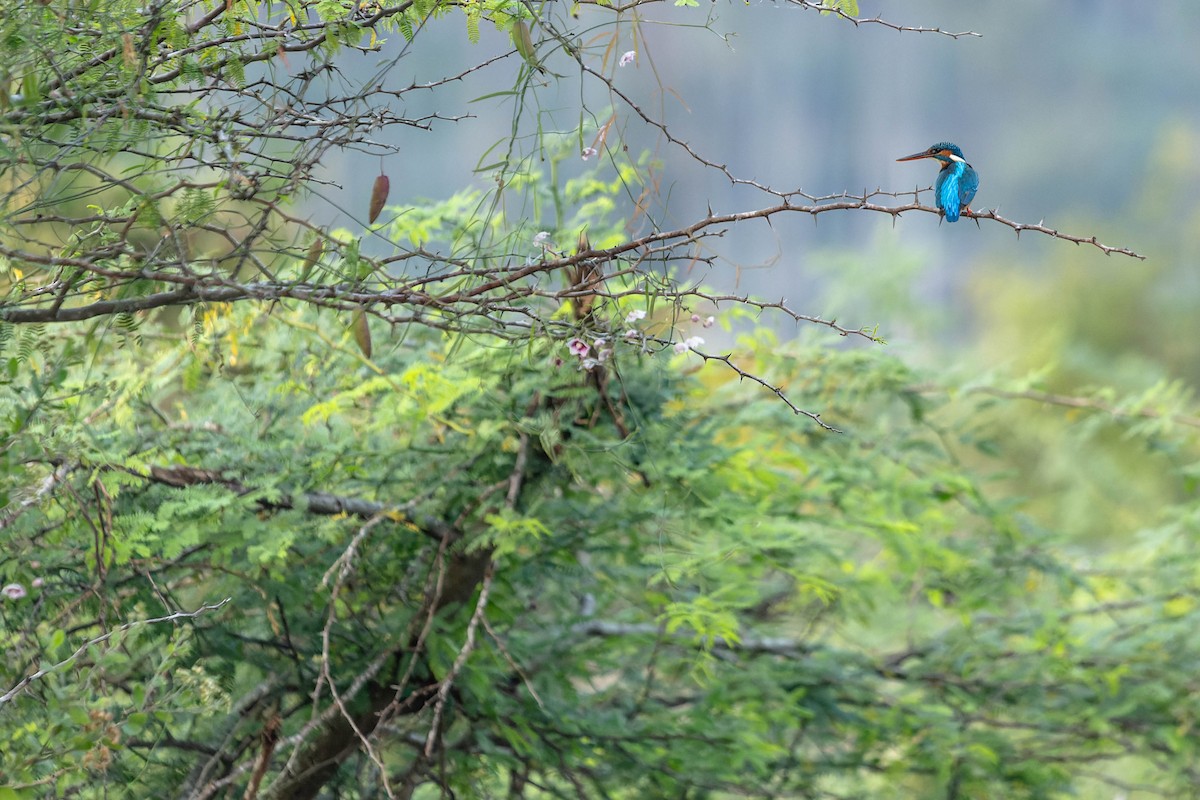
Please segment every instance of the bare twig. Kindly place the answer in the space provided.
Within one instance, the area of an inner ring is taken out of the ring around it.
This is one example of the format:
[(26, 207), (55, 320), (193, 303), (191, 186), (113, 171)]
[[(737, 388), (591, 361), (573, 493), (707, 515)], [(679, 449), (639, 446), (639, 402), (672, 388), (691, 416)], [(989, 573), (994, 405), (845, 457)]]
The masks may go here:
[(116, 634), (130, 629), (144, 626), (195, 618), (205, 613), (219, 609), (229, 603), (232, 598), (226, 598), (216, 603), (206, 604), (191, 612), (177, 612), (166, 616), (129, 622), (85, 642), (76, 649), (70, 656), (50, 666), (41, 668), (26, 677), (0, 697), (0, 705), (10, 701), (30, 684), (61, 668), (70, 664), (79, 658), (93, 645), (104, 643)]
[[(679, 643), (696, 644), (696, 639), (684, 633), (667, 634), (660, 623), (622, 623), (603, 620), (589, 620), (575, 625), (570, 629), (575, 635), (592, 637), (650, 636), (668, 639)], [(804, 641), (787, 637), (763, 637), (745, 636), (733, 641), (718, 637), (704, 644), (715, 650), (722, 651), (791, 656), (795, 657), (811, 652), (812, 648)]]
[(446, 702), (453, 684), (475, 646), (476, 631), (485, 614), (488, 597), (494, 575), (495, 563), (489, 561), (484, 574), (475, 608), (468, 624), (464, 641), (449, 671), (441, 681), (437, 692), (434, 712), (424, 750), (425, 758), (431, 757), (437, 741)]
[(1001, 398), (1027, 400), (1040, 403), (1076, 409), (1089, 410), (1109, 415), (1118, 419), (1143, 419), (1162, 420), (1189, 427), (1200, 428), (1200, 417), (1143, 407), (1126, 408), (1094, 398), (1059, 394), (1033, 390), (1013, 391), (990, 387), (972, 387), (967, 391), (971, 393), (984, 394)]
[[(1144, 261), (1146, 257), (1128, 248), (1111, 246), (1103, 244), (1094, 236), (1089, 237), (1073, 235), (1048, 227), (1041, 223), (1034, 224), (1022, 223), (1007, 219), (1001, 216), (994, 210), (980, 211), (970, 211), (970, 217), (977, 219), (990, 219), (1014, 229), (1018, 237), (1023, 231), (1033, 231), (1077, 244), (1088, 244), (1100, 249), (1105, 255), (1118, 254), (1127, 256)], [(937, 213), (936, 209), (923, 208), (922, 210), (931, 210)]]
[[(213, 302), (294, 300), (345, 310), (366, 308), (374, 313), (397, 306), (435, 311), (443, 315), (459, 306), (459, 313), (478, 323), (483, 301), (490, 306), (516, 303), (539, 293), (526, 279), (574, 267), (584, 260), (614, 260), (647, 253), (661, 247), (684, 251), (699, 238), (730, 225), (792, 213), (815, 215), (837, 211), (862, 210), (898, 216), (908, 210), (939, 214), (939, 210), (916, 201), (898, 206), (876, 203), (876, 198), (900, 195), (878, 191), (856, 196), (846, 194), (818, 197), (796, 191), (785, 194), (783, 203), (750, 211), (709, 215), (684, 227), (646, 234), (613, 247), (531, 263), (498, 275), (491, 265), (480, 266), (472, 274), (482, 280), (476, 285), (441, 294), (414, 288), (431, 280), (427, 276), (407, 282), (402, 278), (380, 282), (374, 287), (353, 284), (327, 285), (273, 281), (239, 283), (216, 276), (205, 278), (165, 272), (154, 275), (160, 282), (181, 284), (174, 289), (141, 297), (93, 302), (78, 306), (24, 305), (36, 297), (0, 306), (0, 319), (17, 324), (77, 321), (116, 314)], [(975, 220), (990, 219), (1017, 232), (1032, 231), (1074, 243), (1092, 245), (1108, 255), (1113, 253), (1144, 259), (1132, 249), (1107, 245), (1092, 237), (1073, 235), (1043, 225), (1014, 222), (991, 211), (971, 212)], [(0, 255), (50, 266), (89, 266), (86, 260), (20, 253), (0, 246)], [(844, 336), (848, 331), (818, 318), (801, 315), (778, 304), (758, 303), (759, 309), (775, 308), (796, 319), (832, 327)], [(544, 317), (535, 309), (524, 311), (547, 323), (554, 309), (545, 309)], [(432, 317), (424, 321), (434, 326)], [(675, 296), (688, 296), (685, 290)]]
[(916, 27), (899, 25), (884, 20), (878, 16), (871, 18), (857, 18), (850, 15), (838, 7), (825, 5), (824, 0), (787, 0), (792, 4), (808, 10), (812, 10), (827, 14), (832, 14), (852, 23), (856, 26), (864, 24), (877, 24), (899, 32), (932, 33), (944, 35), (954, 39), (965, 37), (981, 37), (979, 33), (971, 31), (955, 32), (946, 31), (939, 28)]
[(361, 527), (339, 557), (329, 568), (322, 579), (322, 586), (328, 586), (331, 576), (336, 570), (336, 577), (330, 590), (326, 620), (321, 633), (321, 656), (320, 667), (323, 680), (336, 707), (371, 760), (379, 770), (381, 783), (385, 793), (390, 799), (395, 797), (388, 779), (388, 770), (382, 758), (373, 745), (367, 733), (360, 729), (354, 714), (349, 710), (337, 687), (337, 682), (331, 671), (332, 656), (331, 641), (334, 625), (337, 619), (340, 592), (345, 582), (355, 567), (354, 563), (358, 548), (374, 528), (386, 519), (386, 515), (378, 514)]
[(771, 383), (765, 379), (738, 366), (732, 359), (732, 354), (719, 355), (702, 352), (693, 348), (692, 351), (707, 361), (718, 361), (723, 363), (737, 374), (740, 380), (749, 380), (769, 390), (774, 394), (797, 415), (805, 416), (818, 424), (821, 428), (834, 433), (841, 433), (841, 430), (830, 425), (823, 421), (819, 413), (808, 411), (797, 406), (787, 395), (781, 387)]

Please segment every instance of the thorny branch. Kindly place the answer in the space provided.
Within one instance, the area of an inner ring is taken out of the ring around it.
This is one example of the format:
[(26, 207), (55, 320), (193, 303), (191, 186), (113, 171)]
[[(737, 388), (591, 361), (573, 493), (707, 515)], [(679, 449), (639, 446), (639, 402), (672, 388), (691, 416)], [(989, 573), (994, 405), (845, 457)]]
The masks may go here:
[[(46, 289), (30, 292), (22, 299), (0, 305), (0, 319), (17, 324), (70, 322), (117, 314), (214, 302), (295, 300), (343, 310), (400, 306), (413, 311), (412, 321), (421, 319), (416, 310), (429, 309), (451, 330), (455, 312), (477, 323), (480, 310), (513, 306), (514, 313), (550, 324), (527, 302), (536, 297), (568, 298), (568, 290), (546, 293), (532, 280), (541, 275), (558, 273), (581, 262), (634, 260), (638, 264), (662, 263), (686, 256), (701, 237), (722, 235), (730, 225), (795, 213), (814, 216), (835, 211), (862, 210), (899, 216), (908, 210), (940, 214), (937, 208), (914, 201), (897, 205), (880, 203), (877, 199), (902, 195), (877, 191), (858, 196), (844, 194), (815, 197), (798, 191), (784, 194), (785, 202), (756, 210), (710, 215), (680, 228), (649, 233), (611, 247), (514, 265), (511, 257), (475, 268), (459, 267), (444, 277), (427, 274), (417, 278), (391, 277), (376, 271), (370, 282), (324, 284), (277, 280), (242, 282), (214, 273), (202, 274), (161, 270), (125, 273), (80, 258), (30, 255), (0, 245), (0, 254), (13, 260), (56, 268), (76, 268), (109, 278), (149, 279), (178, 288), (128, 299), (98, 301), (76, 306), (45, 303)], [(1144, 260), (1144, 256), (1126, 248), (1107, 245), (1092, 237), (1076, 236), (1039, 224), (1020, 223), (1003, 217), (994, 211), (972, 211), (971, 218), (992, 220), (1017, 232), (1032, 231), (1077, 244), (1090, 244), (1108, 255), (1114, 253)], [(745, 300), (761, 310), (778, 309), (797, 321), (808, 321), (834, 328), (843, 335), (852, 332), (815, 317), (788, 310), (782, 305)], [(664, 296), (679, 302), (707, 298), (702, 290), (673, 288), (665, 283)], [(471, 277), (480, 283), (439, 293), (429, 285), (435, 281)], [(132, 256), (130, 251), (103, 254), (107, 256)], [(501, 324), (495, 334), (505, 338)], [(923, 189), (910, 193), (916, 198)]]
[[(663, 229), (648, 219), (650, 231), (613, 246), (568, 254), (543, 250), (538, 257), (515, 252), (521, 232), (465, 257), (395, 244), (396, 254), (371, 259), (285, 209), (293, 193), (317, 183), (320, 161), (330, 151), (354, 148), (388, 152), (373, 133), (396, 125), (422, 127), (463, 118), (437, 114), (408, 118), (392, 111), (406, 95), (462, 81), (506, 60), (502, 55), (434, 79), (388, 89), (382, 79), (389, 67), (361, 87), (339, 85), (336, 65), (315, 62), (296, 74), (278, 73), (196, 86), (180, 81), (189, 59), (210, 51), (218, 55), (206, 68), (214, 75), (310, 50), (324, 42), (329, 32), (319, 20), (295, 25), (244, 19), (240, 32), (203, 40), (199, 34), (232, 11), (219, 6), (188, 24), (196, 39), (180, 49), (133, 47), (145, 57), (133, 75), (122, 71), (129, 55), (114, 47), (56, 66), (49, 91), (72, 99), (43, 108), (11, 107), (1, 121), (25, 129), (24, 148), (10, 163), (15, 185), (0, 242), (0, 254), (25, 274), (0, 301), (0, 320), (15, 325), (76, 322), (116, 316), (132, 326), (146, 312), (216, 303), (288, 301), (341, 311), (369, 313), (392, 326), (412, 325), (515, 341), (534, 335), (571, 338), (578, 326), (555, 314), (564, 301), (578, 299), (578, 287), (546, 285), (587, 263), (604, 267), (608, 276), (585, 290), (596, 299), (609, 300), (609, 313), (588, 315), (602, 336), (619, 334), (621, 301), (649, 294), (674, 306), (676, 315), (698, 301), (734, 303), (881, 343), (874, 329), (853, 328), (773, 302), (713, 293), (671, 279), (672, 266), (702, 260), (701, 247), (739, 224), (786, 215), (862, 211), (898, 216), (905, 211), (938, 212), (920, 201), (922, 192), (815, 195), (800, 190), (784, 191), (736, 175), (683, 141), (592, 64), (593, 56), (547, 16), (537, 23), (584, 75), (601, 83), (615, 103), (697, 164), (773, 198), (774, 204), (745, 212), (712, 213), (685, 226)], [(983, 211), (973, 216), (1005, 225), (1140, 259), (1134, 251)], [(69, 214), (62, 211), (64, 201), (106, 188), (119, 187), (129, 199), (124, 207)], [(729, 356), (703, 355), (772, 391), (794, 411), (828, 428), (818, 414), (798, 408), (780, 388), (737, 366)], [(156, 165), (144, 175), (113, 172), (113, 144)], [(905, 31), (968, 35), (855, 18), (811, 0), (788, 0), (802, 8)], [(356, 22), (362, 32), (408, 11), (408, 2), (378, 7)], [(123, 88), (109, 92), (76, 86), (97, 71)], [(132, 118), (158, 134), (132, 139), (123, 128)], [(159, 90), (131, 106), (127, 93), (143, 85)], [(197, 106), (184, 102), (199, 95), (217, 103)], [(140, 35), (151, 37), (154, 25), (147, 23)], [(675, 331), (656, 342), (671, 345)]]
[(928, 33), (934, 33), (944, 35), (954, 39), (965, 37), (980, 37), (979, 33), (970, 31), (958, 32), (951, 32), (937, 28), (904, 26), (889, 22), (878, 16), (871, 18), (857, 18), (847, 13), (839, 7), (827, 5), (823, 0), (786, 0), (791, 4), (796, 5), (807, 10), (817, 11), (823, 14), (832, 14), (852, 23), (856, 26), (864, 24), (877, 24), (899, 32)]

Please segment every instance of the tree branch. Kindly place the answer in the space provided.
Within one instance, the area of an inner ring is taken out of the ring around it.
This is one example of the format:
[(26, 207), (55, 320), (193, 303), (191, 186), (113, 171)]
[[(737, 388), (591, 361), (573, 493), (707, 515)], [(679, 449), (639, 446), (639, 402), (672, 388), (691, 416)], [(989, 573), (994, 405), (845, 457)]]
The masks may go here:
[(1077, 409), (1090, 410), (1106, 414), (1118, 419), (1142, 419), (1163, 420), (1189, 427), (1200, 428), (1200, 417), (1147, 408), (1125, 408), (1093, 398), (1058, 394), (1034, 390), (1016, 391), (1005, 390), (991, 387), (972, 387), (970, 392), (1008, 399), (1020, 399)]
[[(796, 212), (813, 216), (834, 211), (862, 210), (899, 216), (906, 210), (940, 214), (939, 209), (919, 203), (920, 192), (892, 193), (878, 190), (858, 196), (848, 195), (813, 196), (800, 191), (777, 193), (784, 201), (778, 204), (750, 211), (709, 215), (685, 227), (651, 233), (615, 246), (531, 263), (507, 271), (488, 265), (464, 272), (481, 280), (479, 284), (442, 295), (416, 289), (432, 280), (427, 276), (371, 289), (349, 284), (322, 286), (305, 283), (274, 281), (235, 283), (223, 278), (206, 278), (156, 271), (152, 277), (160, 282), (181, 284), (179, 288), (135, 298), (99, 301), (80, 306), (46, 305), (25, 308), (16, 302), (0, 306), (0, 318), (13, 324), (67, 322), (173, 306), (185, 306), (203, 302), (266, 301), (288, 299), (345, 309), (403, 306), (446, 311), (465, 304), (476, 318), (481, 314), (478, 303), (513, 303), (538, 295), (533, 285), (519, 283), (525, 279), (574, 267), (585, 261), (607, 261), (664, 248), (685, 247), (725, 226)], [(1107, 255), (1118, 254), (1142, 260), (1146, 257), (1128, 248), (1106, 245), (1093, 236), (1072, 235), (1043, 225), (1012, 221), (993, 211), (970, 212), (975, 221), (988, 219), (1013, 229), (1019, 235), (1027, 230), (1074, 243), (1095, 246)], [(51, 266), (73, 266), (91, 271), (96, 266), (79, 258), (61, 260), (6, 250), (3, 254), (14, 260), (28, 259)], [(756, 304), (761, 309), (774, 307), (795, 319), (826, 325), (845, 335), (847, 331), (818, 318), (798, 315), (779, 304)], [(880, 197), (914, 196), (913, 203), (890, 205), (875, 202)], [(676, 290), (674, 299), (692, 296), (691, 290)], [(147, 276), (141, 270), (127, 274), (130, 279)]]
[(822, 0), (787, 0), (791, 3), (805, 9), (818, 11), (823, 14), (833, 14), (858, 26), (864, 24), (877, 24), (899, 32), (932, 33), (944, 35), (954, 39), (965, 37), (981, 37), (979, 33), (971, 31), (955, 32), (946, 31), (939, 28), (932, 28), (904, 26), (888, 22), (877, 16), (873, 18), (857, 18), (850, 15), (838, 7), (825, 4)]
[[(395, 521), (406, 520), (412, 522), (423, 534), (437, 541), (457, 541), (461, 535), (451, 524), (427, 515), (414, 515), (408, 503), (395, 505), (323, 492), (309, 492), (300, 496), (299, 501), (287, 495), (271, 500), (260, 498), (255, 502), (264, 510), (288, 510), (297, 509), (313, 514), (327, 516), (348, 515), (367, 520), (379, 516)], [(148, 475), (133, 473), (153, 482), (180, 488), (199, 485), (220, 485), (239, 495), (252, 494), (256, 489), (226, 476), (219, 471), (185, 466), (160, 467), (154, 465)]]
[[(588, 620), (575, 625), (570, 629), (574, 634), (589, 637), (649, 636), (668, 639), (676, 643), (696, 645), (696, 638), (680, 632), (668, 634), (662, 625), (654, 623), (621, 623), (602, 620)], [(784, 637), (758, 637), (748, 636), (732, 642), (720, 637), (715, 638), (710, 644), (713, 650), (735, 653), (740, 652), (794, 657), (812, 652), (813, 648), (800, 640)]]
[(0, 705), (7, 703), (31, 683), (75, 661), (86, 652), (89, 647), (108, 641), (114, 634), (138, 627), (187, 619), (193, 619), (207, 612), (219, 609), (230, 602), (231, 598), (226, 598), (216, 603), (204, 605), (192, 612), (178, 612), (162, 617), (129, 622), (83, 643), (71, 655), (59, 662), (40, 669), (26, 677), (0, 697)]

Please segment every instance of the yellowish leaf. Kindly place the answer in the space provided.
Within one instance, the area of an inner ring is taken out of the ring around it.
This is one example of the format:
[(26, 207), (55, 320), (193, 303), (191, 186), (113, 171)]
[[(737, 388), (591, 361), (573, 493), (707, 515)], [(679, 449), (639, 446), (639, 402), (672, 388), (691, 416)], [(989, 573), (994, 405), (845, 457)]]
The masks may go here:
[(538, 67), (534, 44), (532, 40), (530, 28), (524, 20), (518, 20), (514, 25), (512, 31), (512, 37), (516, 48), (520, 55), (533, 67)]
[(367, 316), (361, 308), (354, 312), (351, 322), (351, 327), (354, 338), (358, 346), (365, 357), (369, 359), (372, 355), (372, 341)]

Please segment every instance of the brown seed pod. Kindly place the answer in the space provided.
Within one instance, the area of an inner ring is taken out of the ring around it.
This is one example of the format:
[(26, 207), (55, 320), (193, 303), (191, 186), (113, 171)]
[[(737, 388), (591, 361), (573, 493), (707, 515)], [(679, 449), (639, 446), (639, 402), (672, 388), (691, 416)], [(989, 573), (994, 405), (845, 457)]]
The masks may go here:
[(368, 220), (369, 224), (373, 224), (381, 212), (387, 200), (390, 188), (390, 180), (386, 175), (381, 174), (375, 178), (372, 190), (370, 200)]

